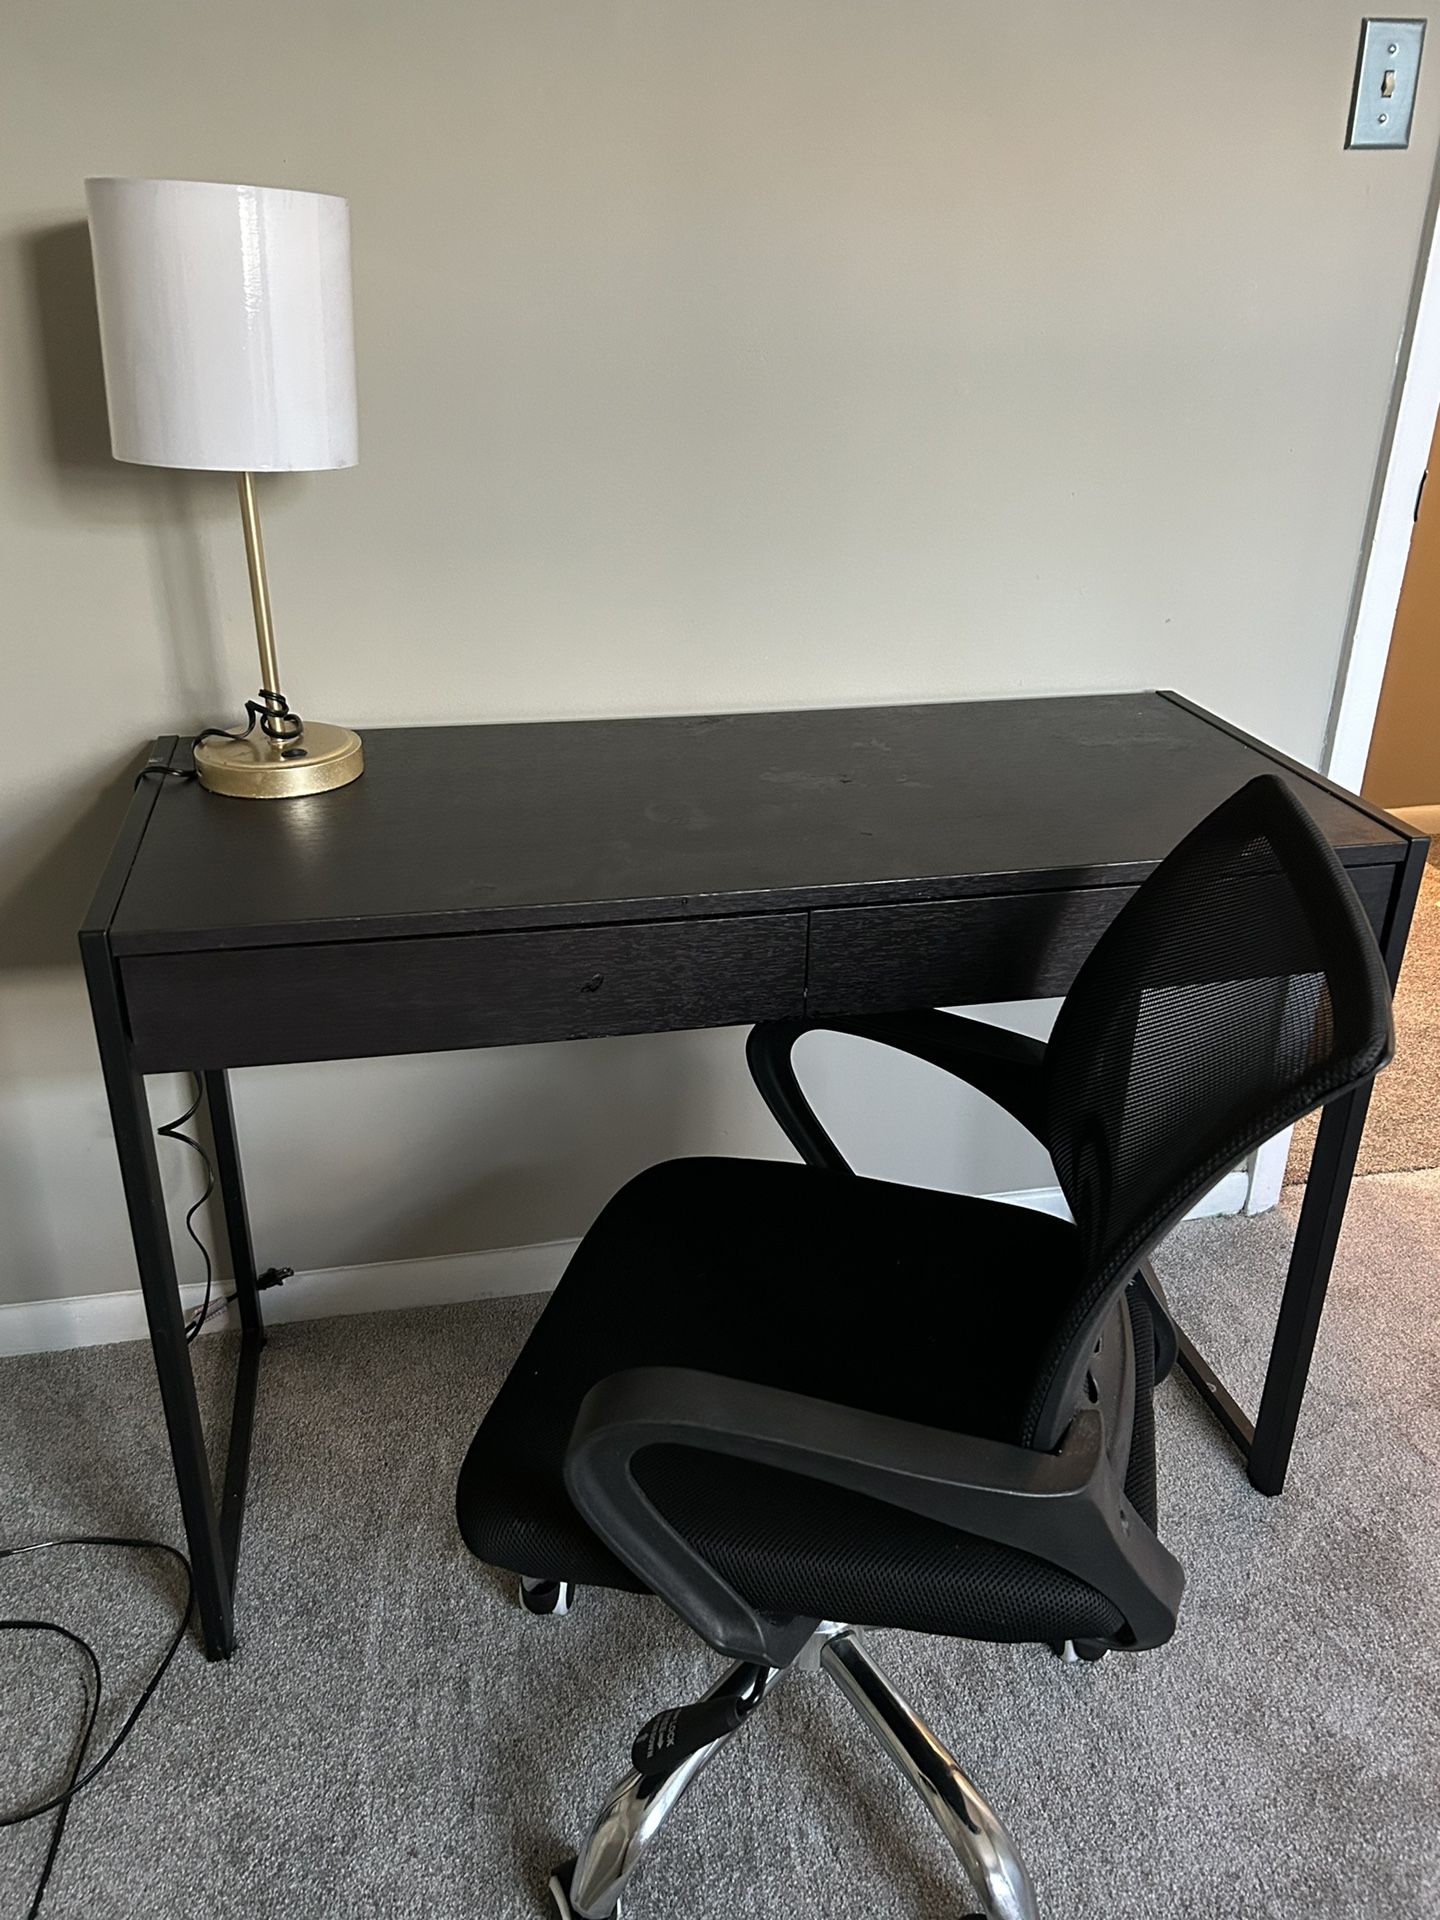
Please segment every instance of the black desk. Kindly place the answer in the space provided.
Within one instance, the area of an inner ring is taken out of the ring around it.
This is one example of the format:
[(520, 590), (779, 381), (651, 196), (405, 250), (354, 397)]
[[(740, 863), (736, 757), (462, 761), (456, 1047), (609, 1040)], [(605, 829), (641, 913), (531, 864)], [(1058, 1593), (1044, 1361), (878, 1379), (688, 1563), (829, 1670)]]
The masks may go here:
[[(238, 1066), (747, 1023), (777, 1016), (985, 1002), (1063, 993), (1099, 933), (1165, 852), (1205, 812), (1259, 770), (1283, 768), (1337, 847), (1397, 976), (1427, 844), (1423, 837), (1172, 694), (1149, 693), (872, 709), (366, 732), (366, 776), (336, 793), (276, 804), (228, 800), (156, 774), (141, 780), (81, 942), (208, 1651), (233, 1647), (233, 1596), (263, 1326), (226, 1070)], [(204, 1075), (243, 1335), (223, 1492), (217, 1513), (189, 1363), (142, 1076), (182, 1068)], [(1254, 1427), (1191, 1347), (1186, 1369), (1243, 1451), (1258, 1488), (1281, 1490), (1367, 1100), (1356, 1094), (1328, 1108), (1318, 1138), (1261, 1406)], [(169, 738), (155, 752), (164, 765), (187, 765), (185, 744)]]

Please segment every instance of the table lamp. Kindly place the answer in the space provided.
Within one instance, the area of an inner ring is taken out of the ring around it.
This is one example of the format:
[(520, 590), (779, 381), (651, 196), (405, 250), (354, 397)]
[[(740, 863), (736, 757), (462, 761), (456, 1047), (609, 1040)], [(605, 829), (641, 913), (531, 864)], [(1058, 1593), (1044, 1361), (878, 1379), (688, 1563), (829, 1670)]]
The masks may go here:
[(195, 768), (202, 786), (219, 794), (269, 799), (316, 793), (346, 785), (364, 769), (361, 740), (349, 728), (303, 720), (287, 705), (277, 664), (255, 484), (256, 474), (344, 468), (357, 461), (357, 426), (347, 201), (337, 196), (288, 189), (177, 180), (101, 178), (86, 181), (112, 450), (121, 462), (236, 473), (260, 659), (261, 686), (243, 730), (206, 729), (194, 741)]

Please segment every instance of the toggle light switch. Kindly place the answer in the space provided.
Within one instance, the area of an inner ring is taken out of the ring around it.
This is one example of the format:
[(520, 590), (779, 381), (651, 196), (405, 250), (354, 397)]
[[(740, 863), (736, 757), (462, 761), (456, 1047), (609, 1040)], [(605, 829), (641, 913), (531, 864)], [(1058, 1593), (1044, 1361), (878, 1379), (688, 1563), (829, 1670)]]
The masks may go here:
[(1348, 148), (1408, 147), (1426, 22), (1422, 20), (1367, 20), (1363, 22), (1347, 142)]

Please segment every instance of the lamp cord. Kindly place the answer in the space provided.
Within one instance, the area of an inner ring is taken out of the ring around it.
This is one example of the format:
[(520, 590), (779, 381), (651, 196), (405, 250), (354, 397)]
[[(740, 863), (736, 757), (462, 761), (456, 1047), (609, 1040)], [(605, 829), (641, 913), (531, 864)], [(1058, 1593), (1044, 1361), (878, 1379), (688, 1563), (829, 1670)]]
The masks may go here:
[(140, 768), (132, 785), (137, 789), (143, 780), (150, 776), (154, 776), (186, 782), (196, 780), (198, 776), (194, 767), (177, 767), (158, 760), (152, 760)]
[(201, 1074), (191, 1074), (196, 1095), (189, 1107), (174, 1119), (157, 1127), (156, 1132), (161, 1137), (175, 1141), (191, 1150), (199, 1158), (204, 1170), (204, 1186), (199, 1196), (188, 1209), (184, 1217), (185, 1232), (201, 1254), (205, 1277), (204, 1295), (197, 1315), (187, 1327), (185, 1335), (187, 1343), (192, 1343), (212, 1311), (213, 1264), (208, 1247), (194, 1226), (195, 1217), (210, 1200), (215, 1188), (215, 1171), (208, 1153), (198, 1139), (182, 1130), (194, 1118), (204, 1099), (204, 1088)]
[[(191, 752), (205, 741), (221, 738), (237, 742), (248, 739), (258, 724), (263, 735), (274, 744), (282, 747), (299, 739), (305, 730), (302, 718), (292, 710), (284, 695), (262, 687), (256, 699), (244, 702), (248, 720), (244, 729), (213, 727), (200, 730), (190, 741)], [(140, 769), (133, 784), (136, 788), (148, 776), (185, 781), (195, 780), (198, 776), (194, 767), (175, 767), (154, 759)]]
[(234, 741), (244, 740), (252, 733), (258, 723), (263, 734), (272, 742), (283, 743), (297, 739), (303, 731), (304, 723), (300, 716), (292, 711), (284, 695), (262, 687), (256, 699), (246, 701), (245, 706), (249, 721), (243, 730), (214, 727), (202, 730), (193, 738), (192, 747), (212, 738), (225, 738)]

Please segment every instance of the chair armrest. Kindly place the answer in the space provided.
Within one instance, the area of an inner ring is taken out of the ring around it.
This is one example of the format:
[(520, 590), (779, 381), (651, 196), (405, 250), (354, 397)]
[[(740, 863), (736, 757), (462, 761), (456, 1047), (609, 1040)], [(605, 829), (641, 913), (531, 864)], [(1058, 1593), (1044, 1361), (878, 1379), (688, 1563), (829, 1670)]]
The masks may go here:
[(689, 1369), (639, 1368), (612, 1375), (594, 1385), (582, 1403), (565, 1458), (565, 1482), (575, 1505), (609, 1548), (716, 1648), (734, 1657), (782, 1664), (798, 1650), (791, 1622), (775, 1622), (740, 1597), (659, 1512), (633, 1476), (634, 1457), (648, 1446), (680, 1446), (760, 1464), (851, 1491), (1035, 1556), (1091, 1584), (1118, 1608), (1135, 1648), (1161, 1644), (1173, 1631), (1184, 1579), (1180, 1567), (1126, 1500), (1107, 1457), (1102, 1417), (1092, 1408), (1077, 1415), (1057, 1452), (1050, 1454), (928, 1427), (759, 1384)]
[(1046, 1045), (1034, 1037), (935, 1009), (858, 1017), (779, 1020), (756, 1025), (747, 1039), (747, 1059), (755, 1084), (779, 1125), (806, 1163), (839, 1173), (852, 1171), (804, 1095), (791, 1062), (795, 1041), (810, 1031), (825, 1031), (848, 1034), (891, 1047), (945, 1070), (993, 1099), (1045, 1144), (1042, 1070)]

